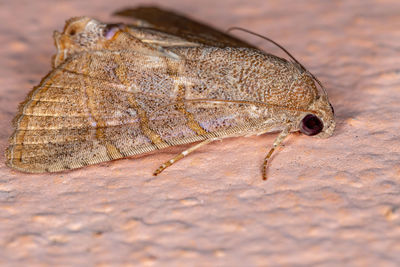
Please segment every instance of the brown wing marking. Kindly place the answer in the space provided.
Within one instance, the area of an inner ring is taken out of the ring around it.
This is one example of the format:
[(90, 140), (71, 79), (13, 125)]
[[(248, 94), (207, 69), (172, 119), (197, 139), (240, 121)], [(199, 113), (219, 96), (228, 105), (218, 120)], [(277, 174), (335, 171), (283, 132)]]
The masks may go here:
[(107, 153), (106, 154), (109, 160), (116, 159), (124, 157), (124, 153), (120, 150), (111, 142), (110, 142), (105, 134), (104, 127), (108, 126), (107, 125), (106, 120), (102, 116), (98, 114), (97, 110), (103, 107), (99, 106), (95, 100), (95, 96), (97, 92), (96, 86), (88, 76), (90, 72), (92, 61), (90, 56), (88, 55), (85, 60), (82, 61), (86, 63), (83, 70), (84, 74), (88, 74), (84, 78), (84, 87), (81, 88), (84, 92), (85, 100), (92, 126), (94, 126), (96, 130), (96, 138), (105, 148)]
[[(85, 75), (81, 75), (78, 80), (74, 72), (64, 71), (69, 69), (85, 70), (85, 59), (75, 60), (71, 59), (45, 77), (38, 87), (34, 88), (19, 108), (19, 112), (14, 121), (16, 129), (10, 140), (10, 145), (6, 151), (7, 165), (23, 171), (32, 172), (58, 171), (80, 167), (132, 154), (128, 151), (130, 146), (141, 147), (151, 142), (138, 131), (139, 127), (138, 118), (129, 114), (116, 118), (112, 117), (113, 110), (102, 109), (104, 103), (100, 99), (96, 86), (92, 86)], [(104, 119), (102, 115), (107, 115), (110, 120)], [(114, 127), (121, 124), (127, 125), (124, 127)], [(68, 83), (68, 87), (63, 86)], [(64, 90), (64, 94), (59, 90)]]
[[(68, 152), (68, 147), (73, 148), (69, 143), (60, 144), (50, 139), (60, 133), (53, 129), (70, 128), (77, 126), (87, 125), (88, 121), (81, 101), (82, 97), (68, 99), (69, 101), (62, 101), (56, 97), (51, 101), (38, 101), (33, 98), (45, 98), (53, 84), (60, 86), (58, 82), (64, 79), (63, 73), (57, 70), (54, 70), (42, 80), (41, 84), (32, 91), (21, 105), (19, 112), (14, 121), (16, 129), (10, 140), (10, 145), (6, 152), (7, 158), (7, 164), (17, 169), (32, 172), (43, 172), (51, 169), (58, 170), (73, 168), (86, 165), (81, 162), (55, 162), (58, 155)], [(71, 108), (82, 115), (66, 117), (61, 113), (64, 107)], [(42, 113), (48, 109), (53, 111), (53, 116), (47, 116)], [(73, 134), (64, 137), (62, 141), (74, 139)], [(45, 134), (46, 143), (43, 143), (41, 134)], [(46, 130), (52, 131), (46, 136)], [(79, 147), (85, 149), (85, 143)], [(92, 150), (97, 147), (92, 144)], [(68, 62), (72, 65), (76, 62)], [(46, 103), (45, 107), (42, 103)]]
[(184, 100), (185, 92), (185, 86), (181, 84), (177, 84), (178, 89), (178, 93), (176, 101), (177, 101), (176, 108), (183, 114), (187, 121), (186, 123), (188, 127), (194, 131), (197, 135), (203, 135), (207, 134), (207, 131), (203, 128), (201, 126), (196, 120), (194, 116), (191, 112), (189, 112), (185, 106)]
[(174, 89), (177, 93), (175, 101), (177, 102), (174, 106), (186, 119), (186, 124), (188, 128), (189, 128), (198, 135), (204, 135), (208, 132), (202, 128), (199, 124), (194, 118), (193, 114), (186, 109), (184, 101), (185, 97), (186, 89), (187, 88), (184, 81), (184, 77), (181, 77), (180, 73), (184, 73), (183, 68), (184, 64), (172, 64), (165, 60), (165, 64), (168, 73), (173, 80), (173, 85)]
[[(140, 122), (140, 127), (144, 135), (148, 137), (155, 146), (159, 149), (167, 147), (169, 145), (163, 141), (161, 137), (157, 134), (149, 127), (149, 123), (146, 112), (141, 107), (137, 102), (135, 98), (134, 94), (128, 96), (129, 102), (138, 115)], [(130, 87), (130, 83), (127, 79), (128, 72), (124, 63), (121, 59), (120, 55), (116, 55), (115, 58), (118, 68), (117, 66), (116, 74), (123, 85), (124, 85), (128, 88)]]

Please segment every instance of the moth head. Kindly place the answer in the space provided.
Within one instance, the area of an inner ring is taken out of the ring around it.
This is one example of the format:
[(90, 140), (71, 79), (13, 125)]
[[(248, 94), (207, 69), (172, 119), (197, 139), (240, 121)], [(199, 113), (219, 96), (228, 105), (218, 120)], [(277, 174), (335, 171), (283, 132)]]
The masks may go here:
[(57, 53), (53, 58), (53, 67), (57, 67), (61, 63), (70, 56), (83, 51), (101, 49), (105, 43), (111, 40), (119, 30), (123, 28), (123, 24), (108, 24), (102, 23), (94, 19), (87, 17), (75, 17), (68, 20), (67, 21), (62, 33), (55, 31), (54, 36), (55, 44), (57, 49)]
[(328, 137), (332, 135), (335, 128), (334, 111), (333, 107), (329, 102), (326, 96), (318, 96), (314, 102), (310, 105), (310, 111), (303, 114), (299, 123), (299, 130), (304, 134), (310, 136), (314, 136), (322, 138)]
[[(327, 95), (321, 84), (312, 74), (300, 67), (294, 64), (294, 74), (297, 70), (297, 75), (295, 75), (294, 79), (290, 86), (289, 91), (290, 93), (285, 96), (285, 102), (291, 106), (305, 111), (299, 114), (296, 131), (298, 130), (304, 134), (310, 136), (314, 136), (322, 138), (328, 137), (332, 135), (335, 127), (334, 115), (334, 111), (332, 106), (329, 102)], [(317, 88), (316, 81), (321, 85), (321, 86)]]

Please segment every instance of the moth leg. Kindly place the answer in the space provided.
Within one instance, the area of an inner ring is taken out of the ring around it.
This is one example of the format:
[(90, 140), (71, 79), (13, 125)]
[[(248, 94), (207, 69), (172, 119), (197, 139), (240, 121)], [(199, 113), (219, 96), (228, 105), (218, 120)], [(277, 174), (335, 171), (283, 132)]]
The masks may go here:
[(193, 146), (177, 155), (175, 157), (164, 163), (157, 169), (154, 171), (153, 175), (156, 176), (159, 174), (168, 167), (180, 160), (192, 152), (205, 145), (216, 140), (218, 140), (218, 138), (209, 138), (211, 139), (207, 139)]
[(262, 167), (262, 176), (263, 180), (267, 180), (266, 171), (269, 159), (274, 151), (283, 141), (289, 134), (289, 130), (288, 129), (284, 129), (278, 136), (275, 140), (273, 144), (273, 146), (268, 153), (265, 158)]

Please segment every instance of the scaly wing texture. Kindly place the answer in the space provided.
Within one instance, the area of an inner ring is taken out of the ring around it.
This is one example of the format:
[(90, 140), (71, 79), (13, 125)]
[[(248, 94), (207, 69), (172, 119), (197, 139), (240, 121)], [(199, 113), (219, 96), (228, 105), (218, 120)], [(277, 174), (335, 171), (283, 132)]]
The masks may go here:
[(10, 145), (6, 152), (8, 165), (17, 169), (28, 172), (49, 172), (66, 170), (146, 152), (174, 145), (198, 141), (217, 136), (226, 137), (240, 134), (260, 125), (259, 120), (265, 109), (255, 107), (250, 114), (245, 104), (204, 102), (185, 102), (184, 91), (185, 83), (178, 79), (181, 62), (156, 55), (147, 55), (133, 50), (121, 51), (111, 51), (106, 50), (80, 53), (67, 60), (43, 79), (39, 86), (32, 91), (21, 105), (19, 112), (14, 122), (16, 130), (10, 140)]
[(191, 42), (218, 47), (255, 47), (237, 38), (213, 28), (209, 26), (173, 12), (160, 9), (156, 7), (140, 7), (138, 8), (121, 10), (121, 11), (115, 13), (115, 15), (127, 17), (134, 19), (134, 25), (140, 27), (148, 27), (182, 38)]
[[(301, 102), (295, 98), (302, 86), (293, 92), (287, 89), (293, 77), (291, 67), (280, 59), (249, 48), (185, 47), (165, 48), (144, 42), (122, 30), (99, 50), (90, 50), (73, 54), (47, 75), (20, 106), (19, 113), (14, 121), (16, 129), (10, 140), (10, 145), (6, 152), (8, 165), (17, 169), (29, 172), (62, 171), (142, 153), (171, 146), (199, 141), (215, 137), (221, 138), (265, 132), (279, 127), (279, 123), (285, 122), (286, 112), (293, 112), (284, 106), (292, 101), (299, 104), (298, 108), (306, 107), (313, 98), (313, 92), (304, 91)], [(272, 106), (281, 108), (280, 117), (275, 114)], [(274, 93), (263, 89), (274, 86)], [(272, 68), (272, 64), (280, 67)]]

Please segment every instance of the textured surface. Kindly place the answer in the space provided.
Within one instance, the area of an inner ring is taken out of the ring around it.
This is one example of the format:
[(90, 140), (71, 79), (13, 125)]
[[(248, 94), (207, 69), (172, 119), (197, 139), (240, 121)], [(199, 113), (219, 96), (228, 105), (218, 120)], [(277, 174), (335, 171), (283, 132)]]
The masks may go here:
[[(337, 116), (337, 128), (333, 137), (321, 140), (293, 133), (271, 161), (268, 182), (263, 182), (260, 177), (260, 166), (267, 149), (277, 135), (230, 139), (208, 145), (155, 178), (150, 175), (158, 165), (186, 147), (171, 148), (151, 155), (116, 161), (69, 172), (47, 175), (27, 175), (11, 170), (4, 165), (4, 154), (0, 158), (0, 264), (19, 265), (46, 263), (83, 264), (140, 263), (144, 265), (161, 264), (210, 264), (239, 265), (310, 264), (333, 265), (343, 263), (360, 266), (377, 264), (391, 266), (400, 261), (400, 128), (398, 120), (400, 109), (400, 71), (397, 65), (400, 36), (400, 4), (396, 1), (287, 1), (236, 1), (232, 0), (206, 3), (171, 1), (163, 5), (223, 29), (238, 25), (272, 37), (287, 48), (325, 84)], [(2, 41), (0, 68), (0, 122), (3, 128), (0, 134), (0, 149), (4, 150), (12, 130), (10, 121), (15, 114), (18, 104), (50, 69), (50, 57), (55, 51), (52, 41), (52, 30), (62, 28), (66, 19), (74, 15), (89, 15), (106, 21), (112, 11), (135, 5), (135, 1), (114, 0), (111, 8), (109, 1), (96, 1), (96, 5), (74, 1), (60, 1), (54, 6), (52, 1), (0, 1), (0, 37)], [(246, 36), (247, 40), (274, 53), (279, 53), (257, 38)]]

